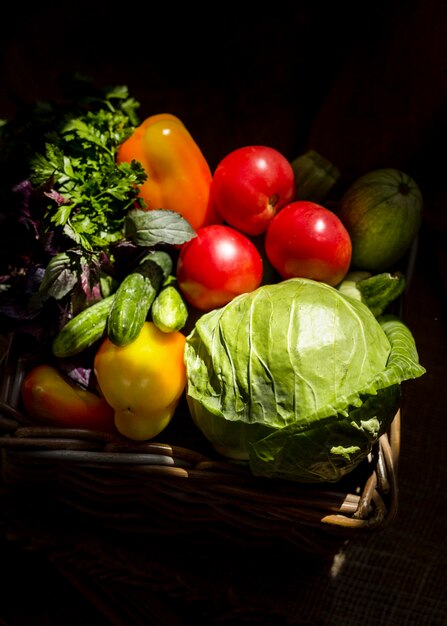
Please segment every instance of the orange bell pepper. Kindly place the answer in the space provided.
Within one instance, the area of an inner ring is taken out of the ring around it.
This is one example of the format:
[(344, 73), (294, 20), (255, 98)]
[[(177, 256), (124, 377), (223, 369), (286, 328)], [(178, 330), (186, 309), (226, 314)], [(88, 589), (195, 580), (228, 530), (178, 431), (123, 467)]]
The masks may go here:
[(114, 410), (103, 397), (93, 392), (82, 388), (60, 372), (56, 367), (48, 364), (39, 364), (31, 369), (26, 375), (21, 386), (21, 396), (26, 413), (39, 424), (59, 427), (82, 428), (117, 433), (114, 423)]
[(174, 211), (182, 215), (196, 231), (202, 226), (220, 221), (210, 201), (211, 170), (201, 150), (180, 119), (171, 114), (163, 113), (148, 117), (136, 128), (131, 136), (121, 144), (117, 152), (117, 163), (135, 160), (141, 163), (147, 175), (147, 179), (140, 187), (139, 196), (146, 202), (147, 210), (156, 209), (165, 209)]

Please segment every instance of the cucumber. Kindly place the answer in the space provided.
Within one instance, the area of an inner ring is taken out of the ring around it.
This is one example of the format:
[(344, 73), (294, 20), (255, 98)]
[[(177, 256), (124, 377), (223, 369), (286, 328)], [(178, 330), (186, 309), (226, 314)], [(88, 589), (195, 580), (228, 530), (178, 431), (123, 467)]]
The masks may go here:
[(172, 269), (172, 260), (168, 254), (160, 251), (156, 251), (147, 255), (132, 273), (128, 274), (118, 286), (113, 303), (108, 316), (107, 325), (107, 336), (117, 346), (129, 345), (137, 338), (146, 319), (152, 304), (166, 277)]
[(170, 283), (163, 287), (154, 300), (151, 310), (152, 321), (161, 331), (167, 333), (177, 331), (184, 327), (188, 318), (188, 309), (180, 293), (174, 284)]
[(406, 281), (404, 275), (399, 272), (391, 273), (385, 272), (374, 275), (364, 271), (354, 271), (347, 274), (343, 281), (337, 288), (344, 294), (359, 300), (368, 306), (376, 318), (380, 316), (387, 308), (391, 303), (404, 293), (406, 286)]
[(105, 335), (107, 324), (108, 316), (114, 300), (114, 295), (110, 295), (83, 310), (70, 320), (65, 325), (57, 334), (52, 343), (52, 353), (59, 358), (69, 357), (78, 354), (88, 348)]
[(340, 172), (336, 166), (315, 150), (311, 149), (291, 161), (291, 165), (294, 172), (296, 187), (296, 200), (307, 200), (315, 202), (323, 202), (340, 177)]
[(399, 272), (390, 273), (384, 272), (361, 280), (356, 284), (361, 294), (363, 300), (371, 310), (376, 317), (382, 314), (390, 304), (403, 294), (406, 288), (406, 281), (404, 275)]

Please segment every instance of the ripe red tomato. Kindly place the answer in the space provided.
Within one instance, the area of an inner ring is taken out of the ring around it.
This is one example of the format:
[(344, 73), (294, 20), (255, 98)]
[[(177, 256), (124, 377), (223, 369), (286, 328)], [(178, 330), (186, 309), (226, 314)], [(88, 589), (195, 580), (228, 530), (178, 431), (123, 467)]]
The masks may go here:
[(216, 224), (202, 227), (196, 231), (196, 236), (181, 247), (177, 264), (176, 274), (178, 285), (188, 303), (199, 310), (205, 311), (220, 307), (226, 304), (236, 296), (254, 290), (261, 284), (263, 273), (263, 264), (261, 256), (254, 244), (248, 237), (228, 225)]
[(308, 201), (295, 201), (286, 206), (277, 214), (268, 227), (265, 238), (265, 250), (267, 258), (283, 279), (298, 277), (310, 278), (334, 286), (340, 283), (348, 271), (350, 265), (352, 252), (351, 240), (347, 230), (335, 213), (315, 203)]
[(282, 207), (291, 202), (295, 196), (295, 181), (294, 172), (290, 163), (281, 153), (270, 147), (253, 145), (239, 148), (226, 155), (218, 165), (213, 175), (211, 186), (211, 196), (214, 207), (221, 216), (225, 222), (242, 232), (249, 235), (257, 235), (263, 233), (272, 219)]

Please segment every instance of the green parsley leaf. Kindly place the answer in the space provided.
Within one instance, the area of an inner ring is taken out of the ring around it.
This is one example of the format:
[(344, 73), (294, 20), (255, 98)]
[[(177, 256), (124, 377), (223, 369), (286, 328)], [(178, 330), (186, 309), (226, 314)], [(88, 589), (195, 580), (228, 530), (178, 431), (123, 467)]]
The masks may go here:
[(47, 231), (59, 226), (65, 235), (86, 251), (96, 251), (109, 245), (124, 236), (124, 221), (128, 210), (138, 202), (138, 189), (147, 177), (141, 164), (137, 162), (118, 164), (116, 160), (117, 148), (134, 129), (136, 101), (128, 98), (127, 88), (118, 87), (106, 93), (104, 98), (92, 98), (86, 112), (64, 116), (59, 132), (48, 133), (44, 154), (35, 154), (31, 161), (31, 183), (43, 190), (48, 200), (44, 217)]

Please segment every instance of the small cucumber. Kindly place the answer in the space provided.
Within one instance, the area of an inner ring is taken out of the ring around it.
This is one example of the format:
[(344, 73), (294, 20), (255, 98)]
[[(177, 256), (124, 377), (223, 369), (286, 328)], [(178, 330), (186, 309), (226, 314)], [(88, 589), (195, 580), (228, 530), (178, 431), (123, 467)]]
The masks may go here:
[(315, 150), (311, 149), (292, 160), (291, 165), (294, 172), (296, 187), (296, 200), (309, 200), (315, 202), (320, 202), (325, 199), (340, 177), (340, 172), (336, 166)]
[(384, 272), (362, 279), (357, 283), (357, 287), (361, 293), (362, 299), (372, 311), (376, 317), (382, 314), (390, 304), (403, 294), (406, 288), (406, 280), (403, 274), (399, 272), (392, 273)]
[(163, 332), (167, 333), (177, 331), (184, 327), (188, 318), (188, 309), (180, 293), (174, 284), (168, 284), (163, 287), (156, 297), (152, 305), (151, 312), (152, 320), (157, 327)]
[(65, 324), (55, 337), (52, 344), (52, 351), (55, 356), (60, 358), (72, 356), (78, 354), (92, 345), (97, 341), (102, 338), (106, 331), (108, 316), (114, 300), (114, 295), (110, 295), (85, 309), (79, 313)]
[(156, 251), (145, 257), (136, 270), (126, 276), (117, 289), (112, 307), (108, 316), (107, 325), (107, 333), (110, 340), (117, 346), (129, 345), (137, 338), (146, 319), (152, 304), (166, 277), (172, 269), (172, 260), (167, 253)]
[(376, 318), (380, 316), (387, 308), (391, 303), (404, 293), (406, 286), (406, 281), (404, 275), (399, 272), (391, 273), (385, 272), (373, 275), (365, 271), (355, 271), (348, 273), (338, 288), (344, 294), (359, 300), (368, 306)]

